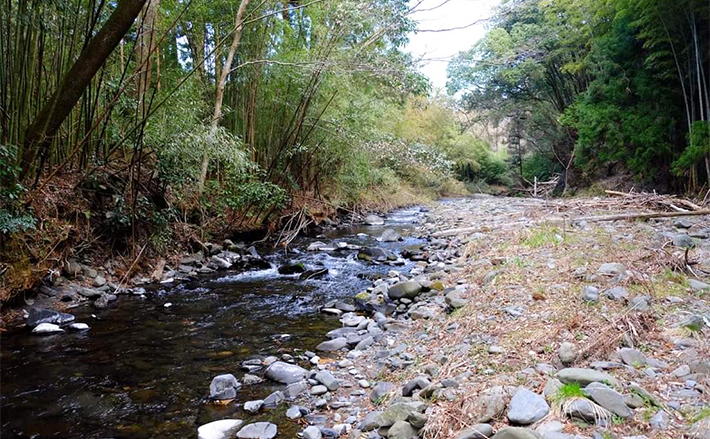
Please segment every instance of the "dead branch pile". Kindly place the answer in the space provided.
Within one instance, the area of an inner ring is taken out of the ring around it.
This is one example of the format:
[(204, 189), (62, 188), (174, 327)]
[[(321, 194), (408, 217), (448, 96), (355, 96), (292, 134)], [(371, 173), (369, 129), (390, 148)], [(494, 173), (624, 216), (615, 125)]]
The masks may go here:
[(605, 190), (606, 194), (615, 197), (607, 199), (619, 207), (646, 207), (650, 209), (680, 212), (704, 210), (703, 207), (687, 199), (680, 198), (672, 195), (662, 195), (653, 193), (637, 192), (631, 192), (627, 193), (609, 190)]

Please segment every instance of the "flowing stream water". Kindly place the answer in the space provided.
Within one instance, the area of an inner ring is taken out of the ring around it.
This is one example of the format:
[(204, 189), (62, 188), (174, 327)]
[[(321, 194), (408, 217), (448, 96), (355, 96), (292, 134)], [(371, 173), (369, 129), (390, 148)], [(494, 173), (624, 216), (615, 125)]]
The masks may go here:
[[(328, 253), (307, 253), (304, 248), (317, 239), (329, 244), (343, 241), (363, 246), (380, 246), (396, 252), (421, 245), (422, 241), (407, 236), (422, 216), (419, 208), (398, 210), (386, 217), (384, 226), (359, 226), (331, 231), (323, 238), (298, 238), (294, 243), (300, 254), (272, 254), (267, 256), (274, 269), (242, 272), (225, 271), (168, 289), (158, 287), (144, 299), (122, 296), (111, 308), (104, 310), (82, 307), (73, 310), (77, 322), (87, 322), (91, 327), (90, 331), (37, 337), (24, 330), (3, 334), (0, 346), (0, 435), (3, 439), (20, 438), (192, 438), (199, 425), (223, 418), (243, 419), (247, 422), (268, 421), (278, 424), (280, 437), (294, 437), (301, 427), (285, 418), (286, 404), (253, 416), (242, 411), (241, 404), (249, 400), (262, 399), (284, 386), (266, 381), (262, 384), (241, 387), (235, 403), (226, 405), (208, 404), (209, 385), (215, 374), (232, 373), (239, 378), (245, 373), (240, 367), (241, 362), (255, 355), (297, 354), (313, 348), (324, 339), (327, 331), (341, 326), (337, 318), (319, 313), (319, 307), (334, 298), (348, 299), (372, 284), (369, 277), (395, 269), (407, 272), (411, 266), (409, 262), (403, 267), (370, 264), (357, 260), (356, 251), (347, 250)], [(297, 275), (280, 275), (276, 268), (287, 261), (300, 262), (309, 268), (326, 267), (330, 270), (325, 278), (301, 281)], [(393, 228), (405, 237), (403, 242), (379, 243), (375, 239), (386, 228)]]

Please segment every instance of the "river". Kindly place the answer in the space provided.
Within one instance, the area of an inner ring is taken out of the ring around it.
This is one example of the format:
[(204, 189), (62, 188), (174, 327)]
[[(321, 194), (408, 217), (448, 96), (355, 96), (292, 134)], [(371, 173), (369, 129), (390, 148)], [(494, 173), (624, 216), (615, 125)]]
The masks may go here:
[[(418, 207), (396, 211), (386, 217), (384, 226), (359, 226), (335, 230), (317, 238), (298, 237), (292, 248), (300, 250), (299, 254), (271, 254), (267, 256), (274, 269), (245, 272), (224, 271), (167, 289), (157, 286), (143, 299), (123, 295), (110, 309), (98, 310), (88, 306), (72, 310), (78, 322), (89, 323), (91, 330), (48, 336), (34, 336), (24, 329), (3, 334), (0, 346), (0, 396), (1, 434), (2, 438), (195, 438), (197, 426), (219, 419), (236, 418), (250, 422), (269, 421), (278, 424), (280, 437), (294, 437), (301, 427), (285, 418), (286, 403), (253, 416), (240, 409), (244, 402), (265, 397), (284, 386), (269, 382), (241, 388), (234, 404), (218, 405), (208, 403), (209, 383), (216, 374), (231, 373), (239, 378), (246, 372), (239, 368), (242, 361), (259, 356), (290, 354), (296, 356), (323, 341), (325, 332), (340, 326), (338, 319), (320, 313), (319, 308), (331, 299), (348, 299), (372, 284), (368, 279), (395, 269), (406, 272), (412, 267), (408, 260), (403, 266), (377, 265), (359, 261), (354, 250), (315, 253), (304, 251), (311, 242), (318, 240), (328, 243), (346, 242), (362, 246), (380, 246), (396, 252), (419, 246), (423, 241), (407, 236), (424, 216)], [(328, 267), (328, 276), (315, 280), (300, 280), (297, 275), (280, 275), (276, 268), (287, 261), (300, 262), (309, 268)], [(393, 228), (406, 238), (402, 242), (380, 243), (375, 240), (385, 228)]]

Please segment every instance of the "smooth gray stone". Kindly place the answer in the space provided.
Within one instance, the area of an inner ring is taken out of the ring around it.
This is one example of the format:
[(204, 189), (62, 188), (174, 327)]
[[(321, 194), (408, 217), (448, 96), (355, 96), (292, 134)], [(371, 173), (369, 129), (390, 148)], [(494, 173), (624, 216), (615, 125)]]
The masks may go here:
[(493, 437), (493, 439), (541, 439), (540, 435), (532, 430), (526, 428), (514, 427), (507, 427), (498, 431)]
[(519, 388), (511, 400), (508, 408), (507, 417), (511, 423), (521, 425), (528, 425), (538, 421), (544, 417), (549, 413), (550, 408), (545, 399), (541, 396), (524, 388)]
[(243, 423), (241, 420), (231, 419), (225, 419), (208, 423), (203, 425), (198, 428), (198, 439), (229, 439), (233, 438), (235, 433)]
[(486, 439), (490, 438), (493, 434), (493, 427), (489, 424), (476, 424), (470, 428), (466, 428), (457, 435), (455, 439)]
[(376, 412), (371, 412), (366, 415), (364, 419), (360, 422), (359, 427), (362, 431), (371, 431), (379, 427), (377, 420), (382, 411), (374, 411)]
[(405, 421), (411, 413), (415, 412), (419, 413), (423, 413), (426, 408), (426, 404), (419, 402), (402, 402), (392, 404), (383, 411), (377, 419), (378, 425), (380, 427), (389, 427), (399, 421)]
[(566, 384), (571, 383), (576, 383), (583, 387), (584, 387), (593, 382), (608, 382), (614, 386), (618, 386), (618, 381), (613, 377), (607, 373), (591, 369), (579, 368), (566, 368), (561, 370), (557, 373), (557, 377), (561, 382)]
[(264, 400), (252, 400), (254, 401), (249, 401), (245, 403), (244, 404), (244, 410), (248, 412), (253, 414), (256, 413), (261, 410), (261, 409), (264, 405)]
[(266, 369), (265, 376), (271, 380), (285, 384), (290, 384), (304, 379), (307, 373), (306, 370), (297, 365), (279, 361), (273, 363)]
[(397, 421), (389, 428), (387, 437), (390, 439), (418, 439), (418, 432), (412, 425), (405, 421)]
[(629, 418), (633, 416), (633, 411), (625, 404), (623, 395), (607, 386), (601, 383), (597, 383), (596, 382), (588, 385), (583, 391), (593, 400), (602, 407), (623, 418)]
[(237, 438), (242, 439), (273, 439), (277, 434), (277, 425), (267, 422), (258, 422), (253, 424), (249, 424), (242, 428), (237, 434)]
[(383, 396), (389, 392), (394, 388), (394, 384), (389, 382), (378, 382), (373, 388), (370, 394), (370, 401), (373, 403), (378, 404)]
[(51, 310), (33, 307), (28, 309), (28, 316), (25, 322), (28, 327), (33, 328), (38, 325), (44, 323), (50, 323), (52, 324), (61, 325), (75, 321), (75, 316), (71, 314), (58, 312)]
[(347, 339), (343, 337), (338, 338), (327, 341), (325, 341), (317, 345), (316, 349), (320, 351), (337, 351), (347, 346)]
[(333, 391), (338, 389), (340, 385), (337, 379), (328, 371), (323, 370), (316, 373), (315, 377), (316, 381), (317, 381), (324, 385), (328, 390)]
[(271, 394), (264, 399), (263, 403), (265, 407), (272, 408), (277, 406), (285, 400), (284, 393), (280, 391), (276, 391)]
[(210, 385), (210, 398), (218, 400), (231, 399), (235, 398), (238, 390), (241, 385), (233, 374), (224, 374), (214, 377)]

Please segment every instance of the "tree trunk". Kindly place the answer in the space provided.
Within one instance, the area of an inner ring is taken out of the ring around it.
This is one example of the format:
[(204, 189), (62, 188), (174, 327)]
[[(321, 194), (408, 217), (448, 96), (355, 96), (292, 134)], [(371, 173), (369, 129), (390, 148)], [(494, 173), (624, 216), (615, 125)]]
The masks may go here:
[(34, 120), (29, 126), (26, 131), (21, 162), (21, 173), (20, 178), (25, 178), (28, 174), (35, 159), (39, 153), (49, 148), (53, 137), (82, 95), (101, 66), (118, 45), (141, 11), (146, 0), (119, 0), (118, 5), (96, 36), (86, 45), (81, 53), (63, 79), (60, 85), (48, 102), (46, 102)]
[[(232, 68), (233, 59), (240, 41), (243, 27), (244, 15), (250, 0), (241, 0), (240, 5), (235, 20), (235, 27), (233, 39), (226, 59), (222, 67), (221, 74), (217, 82), (214, 110), (210, 128), (210, 143), (215, 141), (216, 132), (222, 117), (222, 107), (224, 95), (224, 91), (229, 74)], [(210, 157), (210, 152), (208, 147), (203, 152), (201, 167), (200, 178), (198, 184), (198, 193), (202, 193), (206, 179)]]
[(138, 112), (139, 118), (145, 117), (145, 95), (151, 84), (152, 70), (153, 65), (152, 61), (152, 57), (157, 41), (155, 37), (156, 31), (156, 20), (157, 12), (160, 0), (148, 0), (144, 17), (140, 27), (138, 40), (137, 59), (137, 65), (142, 66), (137, 75), (138, 105)]

